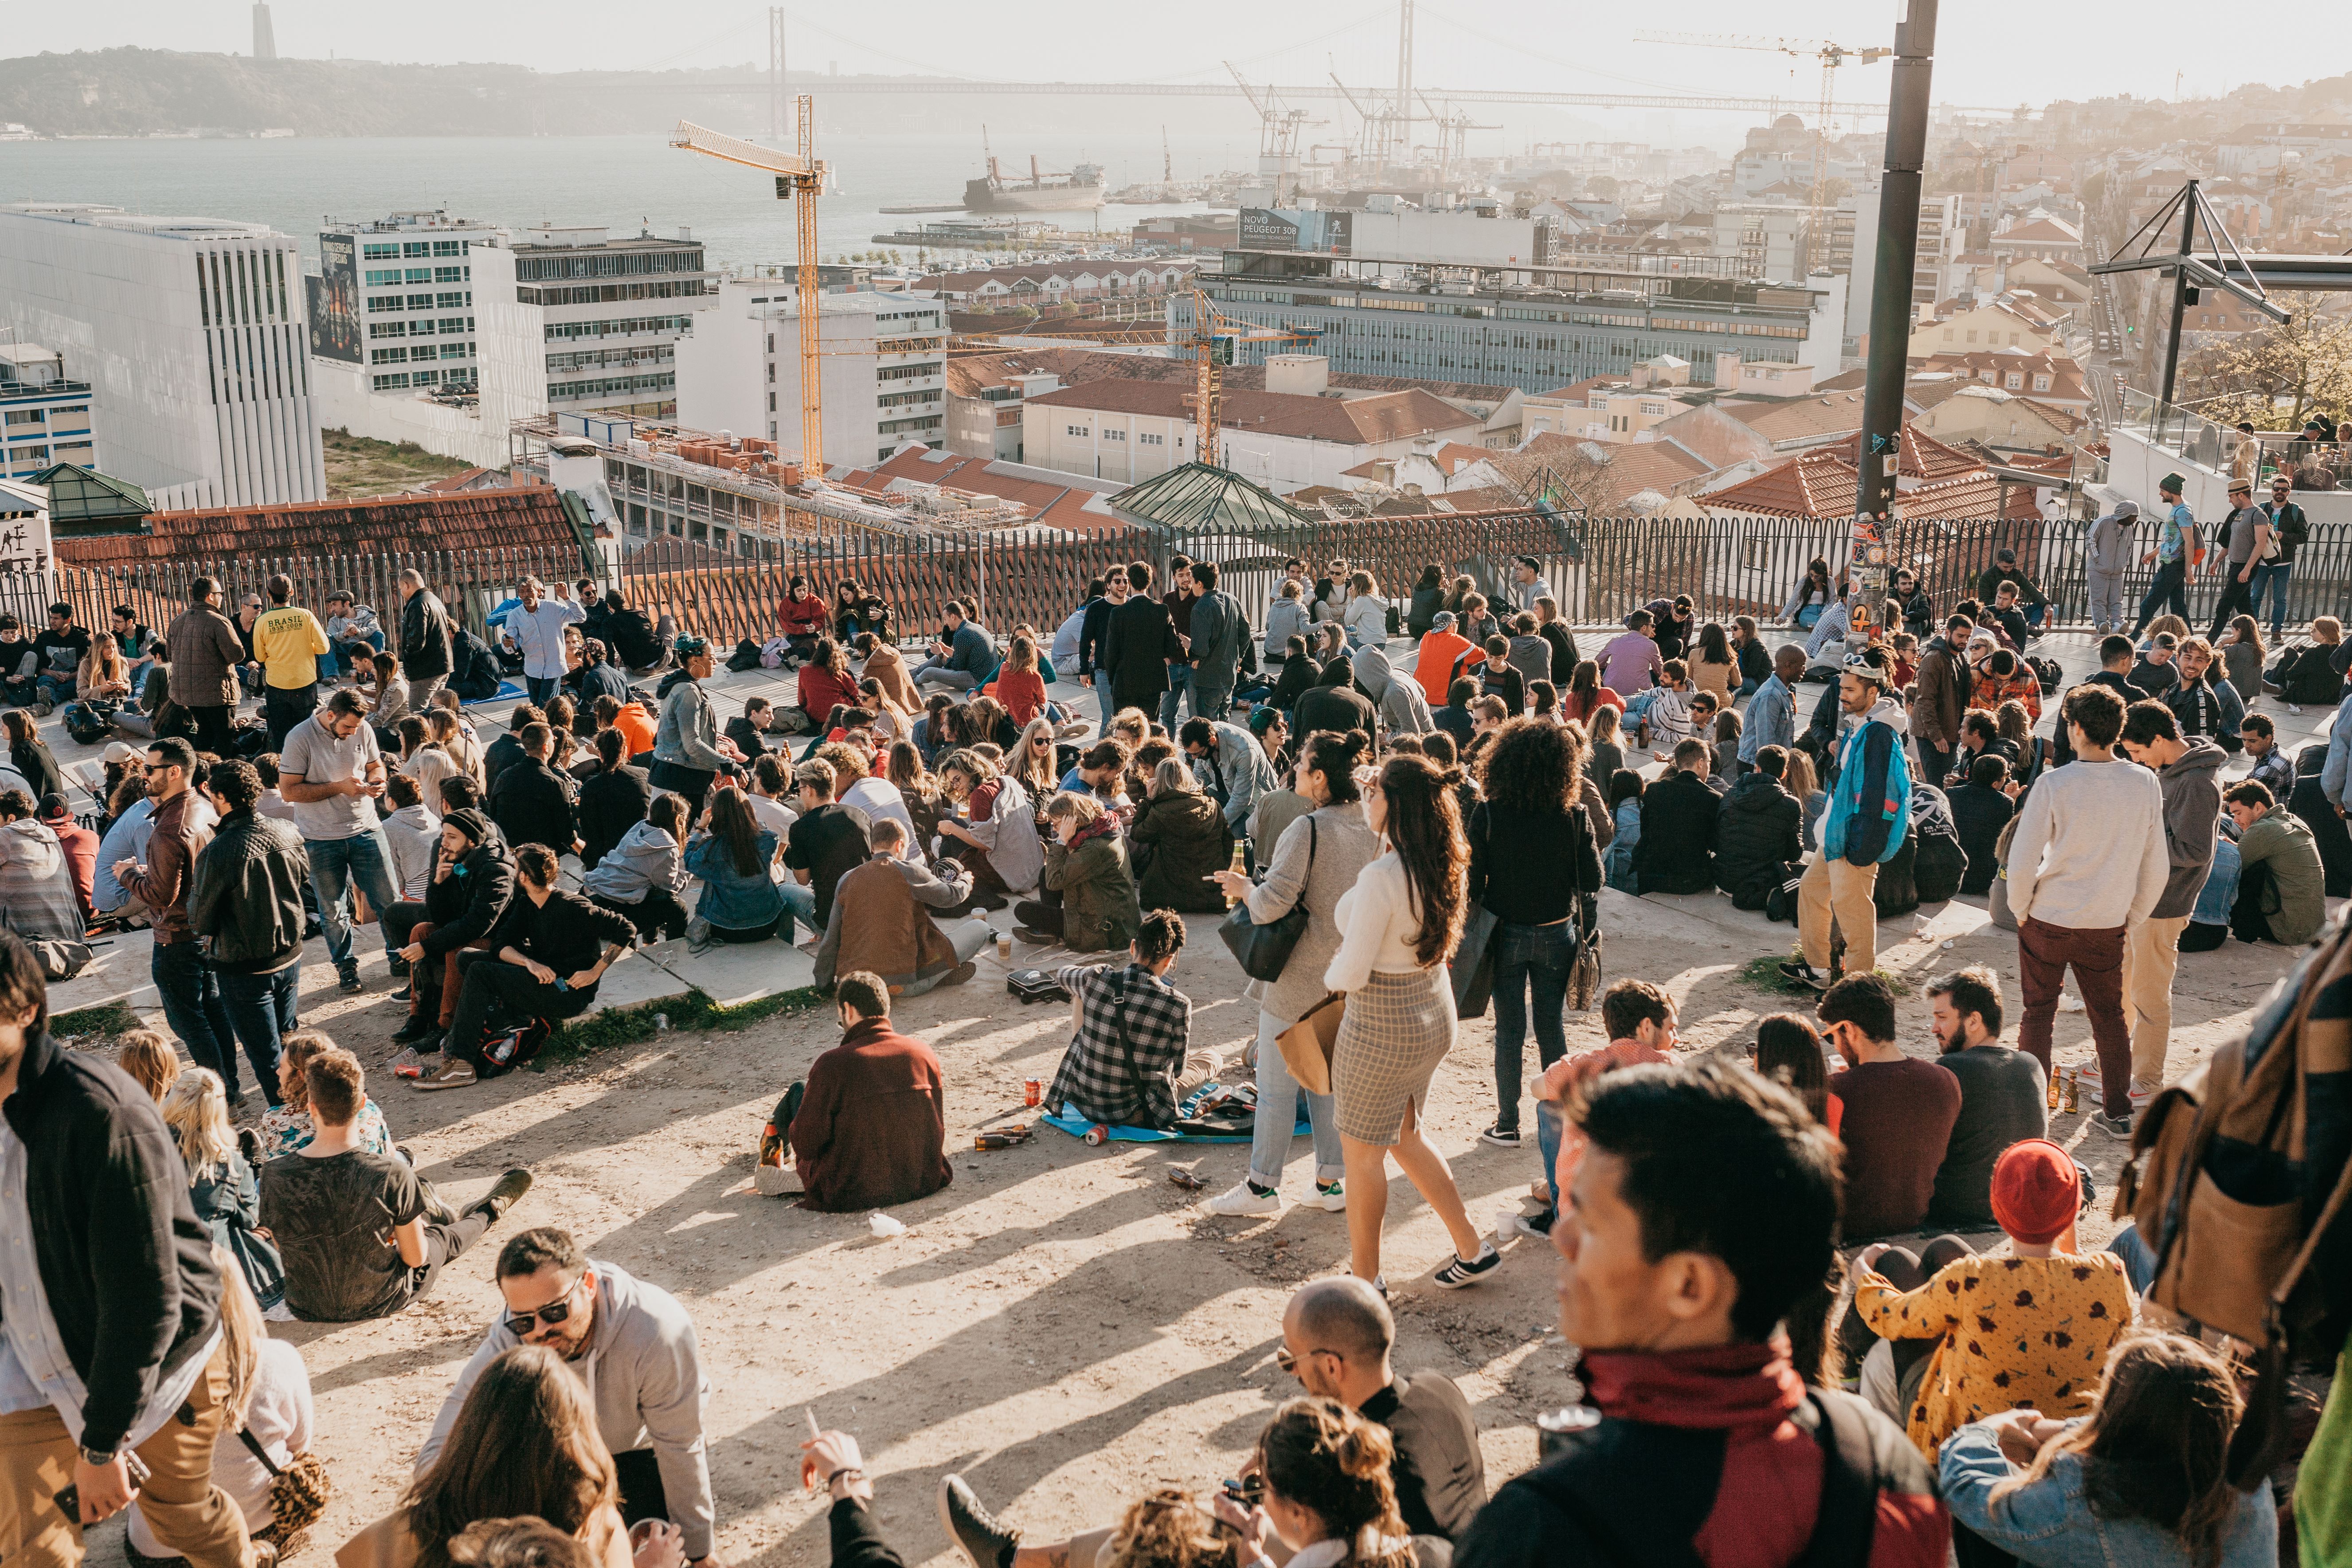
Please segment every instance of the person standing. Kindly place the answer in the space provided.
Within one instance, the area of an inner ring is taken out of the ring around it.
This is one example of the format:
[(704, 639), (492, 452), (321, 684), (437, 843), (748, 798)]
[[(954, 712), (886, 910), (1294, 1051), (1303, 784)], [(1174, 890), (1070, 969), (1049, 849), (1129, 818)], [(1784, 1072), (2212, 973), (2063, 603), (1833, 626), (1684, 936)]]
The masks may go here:
[(2095, 633), (2104, 636), (2123, 630), (2122, 608), (2125, 574), (2130, 563), (2130, 544), (2139, 519), (2138, 502), (2124, 498), (2108, 512), (2095, 520), (2089, 529), (2084, 553), (2090, 616)]
[(1528, 993), (1541, 1071), (1566, 1056), (1564, 1009), (1568, 986), (1583, 942), (1582, 902), (1600, 892), (1603, 875), (1591, 819), (1581, 805), (1582, 748), (1575, 732), (1547, 721), (1524, 717), (1507, 721), (1477, 760), (1482, 795), (1468, 816), (1469, 893), (1496, 918), (1487, 943), (1492, 959), (1497, 1120), (1480, 1135), (1486, 1142), (1505, 1148), (1518, 1147), (1524, 1047), (1530, 1020)]
[(2162, 788), (2155, 775), (2113, 754), (2126, 718), (2123, 701), (2105, 686), (2083, 685), (2067, 693), (2061, 709), (2076, 760), (2042, 774), (2020, 811), (2008, 864), (2008, 901), (2019, 922), (2019, 957), (2023, 1005), (2020, 1046), (2050, 1069), (2053, 1018), (2066, 970), (2073, 967), (2091, 1026), (2102, 1076), (2104, 1111), (2092, 1121), (2120, 1137), (2131, 1131), (2131, 1043), (2121, 995), (2127, 926), (2148, 917), (2166, 889), (2169, 871)]
[(1195, 717), (1218, 722), (1231, 711), (1234, 686), (1250, 629), (1239, 600), (1218, 587), (1219, 569), (1213, 562), (1197, 562), (1192, 569), (1198, 595), (1192, 605), (1190, 653), (1192, 659), (1192, 705)]
[[(571, 599), (567, 584), (557, 583), (551, 598), (546, 597), (544, 586), (535, 576), (526, 576), (519, 587), (520, 603), (504, 618), (504, 638), (522, 657), (524, 676), (530, 703), (543, 706), (553, 699), (569, 665), (565, 649), (564, 628), (585, 620), (585, 609)], [(823, 604), (812, 598), (810, 602), (816, 605), (821, 622)]]
[(1969, 616), (1957, 613), (1947, 620), (1942, 635), (1930, 638), (1920, 653), (1910, 724), (1916, 742), (1923, 777), (1934, 783), (1948, 777), (1962, 739), (1962, 725), (1973, 694), (1974, 673), (1964, 654), (1976, 629)]
[[(412, 707), (420, 713), (430, 709), (434, 695), (448, 681), (453, 670), (453, 631), (446, 607), (427, 588), (420, 573), (412, 569), (402, 572), (397, 582), (404, 597), (398, 623), (398, 658), (410, 680)], [(175, 637), (171, 646), (179, 647)]]
[(2141, 602), (2131, 634), (2136, 639), (2158, 615), (2167, 611), (2186, 619), (2188, 613), (2186, 585), (2196, 571), (2195, 558), (2202, 553), (2193, 513), (2182, 501), (2184, 480), (2178, 473), (2168, 473), (2158, 483), (2164, 517), (2156, 548), (2142, 556), (2142, 563), (2157, 565), (2149, 589)]
[(2253, 580), (2258, 565), (2266, 559), (2271, 537), (2270, 512), (2253, 503), (2252, 479), (2232, 479), (2229, 490), (2231, 511), (2222, 523), (2219, 542), (2224, 555), (2221, 591), (2217, 596), (2209, 643), (2218, 643), (2235, 614), (2252, 611), (2255, 603)]
[(663, 1519), (679, 1525), (688, 1563), (705, 1568), (723, 1568), (714, 1555), (715, 1509), (707, 1458), (704, 1407), (710, 1390), (692, 1318), (671, 1293), (606, 1261), (591, 1259), (568, 1230), (545, 1226), (519, 1232), (502, 1247), (493, 1272), (503, 1307), (457, 1377), (412, 1467), (419, 1479), (429, 1473), (449, 1444), (461, 1410), (492, 1363), (519, 1345), (544, 1346), (578, 1371), (589, 1392), (598, 1434), (610, 1453), (624, 1524)]
[(251, 763), (239, 761), (212, 763), (205, 786), (221, 817), (217, 830), (196, 859), (188, 902), (188, 926), (206, 945), (206, 963), (216, 973), (224, 1007), (251, 1065), (267, 1088), (278, 1087), (281, 1041), (298, 1026), (299, 962), (306, 924), (303, 892), (310, 873), (303, 842), (294, 827), (254, 810), (261, 794), (260, 777)]
[(1389, 760), (1364, 797), (1364, 819), (1387, 850), (1366, 868), (1334, 910), (1342, 942), (1323, 974), (1326, 987), (1349, 995), (1331, 1058), (1332, 1087), (1349, 1194), (1349, 1225), (1352, 1273), (1385, 1290), (1380, 1267), (1390, 1152), (1450, 1233), (1454, 1255), (1433, 1275), (1433, 1282), (1449, 1290), (1472, 1284), (1499, 1266), (1500, 1257), (1470, 1224), (1445, 1159), (1428, 1142), (1419, 1124), (1433, 1072), (1454, 1044), (1458, 1023), (1444, 963), (1457, 946), (1467, 903), (1468, 851), (1453, 791), (1425, 757), (1404, 755)]
[(271, 605), (254, 621), (254, 651), (265, 675), (264, 716), (267, 726), (267, 751), (281, 752), (288, 732), (315, 710), (318, 704), (319, 660), (331, 651), (322, 626), (308, 610), (289, 604), (294, 585), (288, 575), (275, 573), (264, 584)]
[(279, 787), (307, 850), (330, 956), (344, 993), (362, 990), (354, 942), (354, 920), (345, 915), (347, 889), (355, 889), (378, 923), (399, 897), (375, 805), (384, 793), (385, 768), (359, 693), (346, 689), (332, 693), (323, 710), (299, 721), (288, 734), (279, 761)]
[(1744, 766), (1752, 769), (1761, 750), (1768, 745), (1789, 749), (1794, 742), (1795, 697), (1793, 688), (1801, 681), (1806, 662), (1801, 647), (1785, 643), (1773, 655), (1771, 675), (1758, 686), (1747, 710), (1738, 756)]
[(689, 802), (691, 820), (700, 819), (709, 789), (719, 773), (745, 760), (734, 742), (720, 736), (715, 712), (701, 683), (714, 672), (713, 658), (707, 639), (690, 635), (678, 637), (673, 647), (683, 673), (663, 696), (651, 782), (653, 788), (678, 793)]
[(246, 655), (235, 623), (222, 610), (223, 595), (216, 580), (199, 576), (191, 584), (190, 606), (172, 622), (165, 639), (172, 654), (167, 686), (171, 700), (187, 710), (194, 724), (196, 745), (219, 755), (232, 749), (230, 719), (239, 700), (236, 669)]
[(1126, 568), (1131, 593), (1108, 614), (1095, 679), (1099, 683), (1108, 673), (1111, 692), (1106, 710), (1107, 715), (1132, 707), (1150, 715), (1160, 711), (1163, 695), (1171, 689), (1171, 660), (1181, 659), (1185, 652), (1166, 605), (1151, 596), (1152, 567), (1139, 561)]
[(1260, 853), (1266, 870), (1258, 884), (1228, 869), (1214, 878), (1227, 897), (1244, 901), (1255, 924), (1269, 924), (1303, 907), (1307, 921), (1280, 974), (1273, 981), (1252, 981), (1246, 994), (1257, 1002), (1256, 1078), (1258, 1086), (1249, 1167), (1244, 1181), (1203, 1204), (1208, 1213), (1231, 1215), (1269, 1215), (1282, 1209), (1280, 1185), (1295, 1133), (1297, 1105), (1303, 1097), (1313, 1133), (1316, 1164), (1311, 1205), (1327, 1210), (1345, 1209), (1345, 1169), (1331, 1096), (1300, 1090), (1278, 1046), (1278, 1037), (1326, 994), (1323, 974), (1341, 942), (1335, 914), (1339, 901), (1381, 851), (1365, 822), (1355, 769), (1370, 750), (1370, 735), (1355, 730), (1343, 733), (1322, 731), (1307, 737), (1296, 780), (1307, 810), (1290, 820)]
[[(1160, 697), (1158, 720), (1162, 729), (1174, 730), (1182, 700), (1192, 688), (1193, 663), (1192, 618), (1201, 594), (1190, 560), (1181, 554), (1171, 558), (1171, 590), (1160, 597), (1179, 645), (1179, 652), (1167, 658), (1168, 689)], [(1194, 713), (1200, 713), (1195, 693)]]
[(2229, 758), (2210, 739), (2184, 737), (2173, 713), (2164, 703), (2142, 700), (2126, 708), (2120, 745), (2130, 760), (2156, 773), (2162, 795), (2163, 829), (2168, 870), (2164, 890), (2147, 918), (2132, 925), (2126, 935), (2122, 974), (2124, 1017), (2131, 1035), (2132, 1097), (2136, 1106), (2152, 1097), (2164, 1081), (2172, 1012), (2171, 991), (2178, 965), (2179, 941), (2213, 863), (2221, 803), (2221, 772)]
[(1133, 592), (1127, 567), (1114, 567), (1105, 580), (1103, 594), (1089, 599), (1084, 609), (1078, 639), (1076, 674), (1080, 684), (1096, 689), (1099, 709), (1099, 733), (1106, 730), (1115, 712), (1113, 688), (1103, 663), (1108, 629), (1112, 616)]
[(1846, 942), (1845, 973), (1864, 976), (1876, 970), (1874, 892), (1879, 867), (1899, 852), (1909, 826), (1911, 778), (1898, 733), (1872, 710), (1886, 694), (1890, 677), (1884, 661), (1859, 655), (1848, 660), (1841, 678), (1839, 702), (1849, 727), (1838, 747), (1835, 783), (1820, 826), (1821, 849), (1807, 866), (1799, 889), (1801, 958), (1780, 965), (1782, 975), (1816, 991), (1829, 984), (1832, 920)]
[[(187, 1173), (174, 1141), (147, 1091), (121, 1069), (51, 1038), (47, 988), (37, 959), (14, 934), (0, 933), (0, 1254), (10, 1259), (0, 1277), (0, 1501), (13, 1568), (79, 1568), (86, 1528), (122, 1511), (136, 1496), (149, 1530), (195, 1568), (252, 1568), (256, 1559), (240, 1509), (213, 1478), (214, 1457), (235, 1378), (219, 1311), (224, 1282), (207, 1226), (194, 1213)], [(69, 1522), (58, 1511), (59, 1493), (79, 1500), (79, 1516)]]
[(2294, 561), (2308, 536), (2309, 523), (2303, 508), (2291, 500), (2291, 480), (2284, 472), (2272, 479), (2269, 500), (2263, 507), (2275, 542), (2275, 553), (2266, 560), (2256, 555), (2250, 598), (2250, 613), (2259, 616), (2267, 592), (2268, 596), (2272, 642), (2283, 641), (2287, 596)]
[[(147, 908), (154, 930), (150, 971), (173, 1032), (187, 1046), (194, 1061), (221, 1076), (233, 1111), (240, 1103), (234, 1031), (215, 972), (205, 963), (199, 935), (190, 926), (188, 902), (196, 857), (210, 839), (215, 815), (192, 788), (196, 764), (194, 750), (182, 739), (169, 736), (150, 745), (144, 765), (149, 798), (155, 803), (144, 867), (127, 858), (111, 868), (123, 892)], [(279, 1087), (273, 1072), (260, 1074), (260, 1087), (271, 1106), (278, 1103)]]

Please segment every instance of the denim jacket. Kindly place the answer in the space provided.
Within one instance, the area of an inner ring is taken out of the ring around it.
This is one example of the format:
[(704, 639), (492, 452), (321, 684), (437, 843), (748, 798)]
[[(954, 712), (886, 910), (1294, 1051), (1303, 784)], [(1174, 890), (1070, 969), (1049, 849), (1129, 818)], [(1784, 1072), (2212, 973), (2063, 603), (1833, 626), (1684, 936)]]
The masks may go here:
[[(2067, 1452), (2055, 1457), (2041, 1480), (1992, 1501), (1991, 1489), (2014, 1472), (1988, 1424), (1965, 1425), (1943, 1443), (1939, 1460), (1940, 1487), (1954, 1521), (2027, 1564), (2063, 1568), (2188, 1568), (2192, 1560), (2175, 1537), (2149, 1521), (2099, 1519), (2085, 1501), (2081, 1455)], [(2242, 1498), (2222, 1540), (2221, 1568), (2267, 1568), (2277, 1561), (2276, 1514), (2268, 1481)]]
[(690, 839), (685, 856), (685, 869), (702, 880), (704, 888), (695, 913), (713, 925), (732, 930), (747, 930), (774, 923), (783, 909), (782, 900), (769, 871), (779, 843), (773, 832), (761, 828), (757, 835), (757, 867), (748, 875), (736, 870), (731, 852), (723, 838), (701, 834)]

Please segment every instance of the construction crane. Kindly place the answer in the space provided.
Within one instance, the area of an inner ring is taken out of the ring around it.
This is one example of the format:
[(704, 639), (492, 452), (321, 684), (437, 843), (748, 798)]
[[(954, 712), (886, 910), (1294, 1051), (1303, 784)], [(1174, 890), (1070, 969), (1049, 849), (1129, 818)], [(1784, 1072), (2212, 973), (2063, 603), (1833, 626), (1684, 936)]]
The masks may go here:
[(813, 480), (821, 481), (825, 470), (823, 450), (820, 382), (818, 247), (815, 200), (829, 184), (829, 165), (814, 156), (814, 100), (809, 94), (797, 96), (798, 155), (767, 148), (683, 121), (678, 122), (670, 145), (765, 172), (773, 175), (776, 199), (791, 200), (797, 195), (797, 277), (803, 469)]
[(1826, 223), (1828, 165), (1831, 119), (1835, 111), (1833, 87), (1837, 68), (1850, 61), (1868, 65), (1895, 53), (1892, 47), (1851, 47), (1824, 40), (1650, 31), (1636, 32), (1634, 40), (1686, 46), (1778, 52), (1798, 58), (1817, 58), (1822, 65), (1806, 252), (1798, 282), (1816, 260), (1826, 263), (1829, 251)]
[(1438, 129), (1439, 178), (1443, 181), (1452, 174), (1465, 173), (1467, 132), (1476, 130), (1501, 130), (1501, 124), (1476, 124), (1466, 110), (1445, 112), (1431, 102), (1426, 94), (1417, 94)]

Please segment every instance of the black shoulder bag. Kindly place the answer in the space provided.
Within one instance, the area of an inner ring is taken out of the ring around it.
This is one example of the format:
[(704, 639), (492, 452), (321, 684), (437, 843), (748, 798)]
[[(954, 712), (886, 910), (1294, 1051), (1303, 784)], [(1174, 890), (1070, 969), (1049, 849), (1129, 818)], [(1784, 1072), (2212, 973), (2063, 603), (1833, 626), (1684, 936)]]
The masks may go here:
[(1310, 830), (1309, 861), (1293, 908), (1274, 921), (1261, 924), (1253, 920), (1245, 900), (1236, 903), (1218, 928), (1219, 935), (1245, 973), (1255, 980), (1272, 982), (1279, 978), (1309, 921), (1306, 902), (1318, 840), (1318, 827), (1310, 812), (1307, 818)]

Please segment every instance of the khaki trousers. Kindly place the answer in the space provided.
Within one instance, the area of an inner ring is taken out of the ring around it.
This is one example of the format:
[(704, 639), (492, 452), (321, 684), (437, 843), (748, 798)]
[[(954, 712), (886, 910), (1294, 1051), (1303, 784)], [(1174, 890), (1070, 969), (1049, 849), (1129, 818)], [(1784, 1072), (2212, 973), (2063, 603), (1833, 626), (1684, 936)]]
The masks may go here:
[(1799, 889), (1801, 941), (1805, 963), (1816, 970), (1826, 970), (1831, 962), (1832, 914), (1847, 943), (1843, 972), (1849, 974), (1872, 973), (1875, 968), (1875, 913), (1874, 899), (1877, 863), (1858, 867), (1819, 852), (1805, 869)]
[(2163, 1084), (2172, 1016), (2171, 992), (2177, 971), (2179, 940), (2189, 917), (2146, 918), (2127, 929), (2123, 963), (2123, 1011), (2130, 1037), (2133, 1088), (2152, 1092)]
[[(245, 1520), (236, 1503), (211, 1479), (228, 1375), (226, 1342), (215, 1353), (183, 1409), (135, 1449), (152, 1473), (139, 1489), (139, 1506), (159, 1541), (184, 1555), (194, 1568), (249, 1568), (254, 1559)], [(54, 1503), (57, 1492), (73, 1481), (77, 1447), (57, 1411), (45, 1407), (0, 1415), (0, 1563), (10, 1568), (77, 1568), (83, 1559), (83, 1535), (79, 1521), (68, 1521)]]

